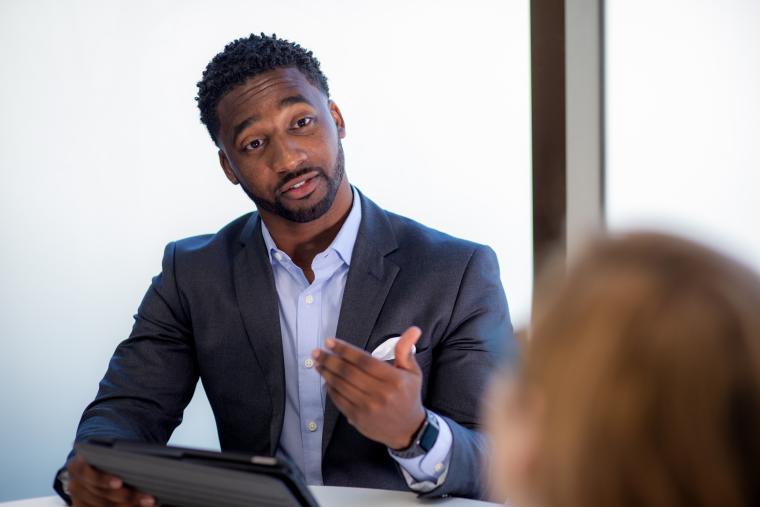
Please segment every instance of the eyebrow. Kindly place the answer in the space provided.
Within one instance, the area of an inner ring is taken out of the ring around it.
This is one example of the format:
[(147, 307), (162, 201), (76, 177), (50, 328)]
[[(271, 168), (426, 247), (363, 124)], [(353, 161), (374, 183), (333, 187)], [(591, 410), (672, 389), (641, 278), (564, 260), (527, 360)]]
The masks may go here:
[(304, 103), (308, 105), (312, 105), (310, 101), (309, 101), (303, 96), (299, 94), (294, 95), (290, 96), (281, 99), (278, 105), (279, 109), (283, 109), (284, 108), (292, 105)]
[(247, 118), (240, 123), (234, 127), (233, 134), (233, 139), (237, 139), (241, 132), (251, 125), (259, 120), (259, 115), (254, 115)]
[[(278, 109), (283, 109), (289, 106), (297, 104), (302, 104), (313, 105), (305, 97), (299, 94), (286, 97), (280, 100), (278, 104)], [(233, 139), (236, 139), (242, 131), (260, 119), (259, 115), (254, 115), (245, 119), (233, 128)]]

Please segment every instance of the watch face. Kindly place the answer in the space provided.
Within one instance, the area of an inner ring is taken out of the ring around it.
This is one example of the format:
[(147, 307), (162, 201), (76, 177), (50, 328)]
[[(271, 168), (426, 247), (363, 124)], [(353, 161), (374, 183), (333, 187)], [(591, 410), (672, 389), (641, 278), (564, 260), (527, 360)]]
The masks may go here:
[(421, 456), (427, 453), (434, 445), (439, 434), (438, 418), (427, 410), (427, 418), (409, 448), (398, 450), (391, 450), (390, 452), (397, 457), (406, 458), (412, 458)]
[(428, 420), (428, 422), (419, 440), (419, 446), (425, 451), (423, 452), (427, 452), (432, 448), (436, 441), (439, 433), (439, 429), (436, 424), (435, 416), (431, 416)]

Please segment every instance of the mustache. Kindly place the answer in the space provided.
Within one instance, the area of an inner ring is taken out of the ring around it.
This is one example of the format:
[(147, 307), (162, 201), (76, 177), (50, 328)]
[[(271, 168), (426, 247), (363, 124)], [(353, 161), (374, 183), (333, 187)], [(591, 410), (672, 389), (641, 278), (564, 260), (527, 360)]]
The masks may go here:
[(281, 177), (278, 181), (275, 188), (279, 190), (288, 182), (305, 174), (312, 172), (316, 172), (318, 173), (317, 177), (326, 177), (324, 170), (320, 167), (305, 167), (292, 172), (286, 174)]

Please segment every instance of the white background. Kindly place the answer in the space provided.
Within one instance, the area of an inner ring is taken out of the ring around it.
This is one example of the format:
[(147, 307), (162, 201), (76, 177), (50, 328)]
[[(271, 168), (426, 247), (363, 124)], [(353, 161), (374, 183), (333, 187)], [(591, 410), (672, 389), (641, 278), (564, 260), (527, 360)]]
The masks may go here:
[(608, 224), (616, 231), (642, 226), (672, 231), (689, 236), (723, 251), (760, 270), (760, 69), (760, 0), (608, 0), (607, 5), (607, 140), (608, 144), (607, 191)]
[[(532, 284), (531, 235), (529, 28), (528, 0), (414, 1), (351, 2), (347, 1), (85, 1), (1, 0), (0, 5), (0, 178), (0, 341), (0, 500), (50, 494), (53, 475), (69, 450), (79, 416), (94, 394), (115, 345), (129, 334), (133, 315), (152, 276), (158, 272), (164, 244), (174, 239), (214, 231), (253, 207), (238, 187), (230, 186), (219, 168), (216, 151), (198, 117), (194, 99), (197, 82), (208, 60), (233, 38), (263, 31), (296, 40), (320, 57), (333, 94), (347, 121), (346, 158), (348, 179), (380, 205), (461, 237), (492, 245), (500, 258), (503, 281), (517, 325), (527, 321)], [(192, 446), (218, 446), (212, 417), (202, 393), (192, 403), (173, 441)]]

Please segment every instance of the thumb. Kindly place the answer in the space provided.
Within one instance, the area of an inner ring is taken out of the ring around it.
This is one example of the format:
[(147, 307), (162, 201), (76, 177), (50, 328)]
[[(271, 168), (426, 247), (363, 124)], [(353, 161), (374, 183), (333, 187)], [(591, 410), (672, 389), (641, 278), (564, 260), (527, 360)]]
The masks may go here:
[(419, 367), (412, 352), (412, 348), (418, 341), (422, 333), (421, 329), (415, 326), (411, 326), (400, 337), (394, 349), (395, 361), (395, 366), (405, 370), (419, 372)]

